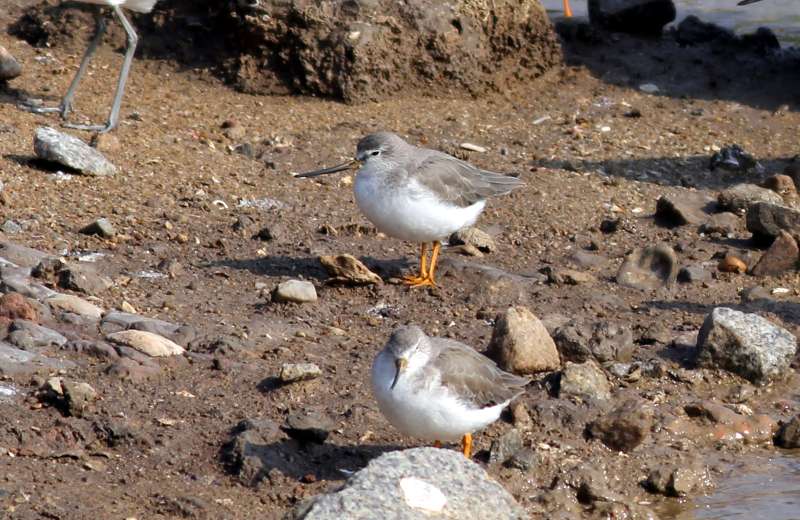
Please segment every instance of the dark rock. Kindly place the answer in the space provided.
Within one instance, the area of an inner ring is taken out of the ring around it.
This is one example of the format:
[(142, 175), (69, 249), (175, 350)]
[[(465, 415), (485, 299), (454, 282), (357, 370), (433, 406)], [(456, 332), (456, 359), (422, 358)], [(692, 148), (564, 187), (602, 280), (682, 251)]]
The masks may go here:
[(10, 327), (9, 342), (29, 351), (31, 347), (45, 347), (53, 345), (59, 347), (67, 343), (67, 338), (55, 331), (31, 321), (16, 319)]
[(524, 472), (527, 472), (539, 466), (539, 458), (536, 452), (529, 448), (522, 448), (513, 454), (504, 464), (506, 467), (519, 469)]
[(515, 428), (505, 433), (493, 441), (490, 448), (489, 459), (489, 464), (505, 464), (509, 459), (523, 448), (523, 440), (519, 430)]
[(741, 42), (743, 46), (751, 50), (760, 54), (767, 54), (771, 52), (777, 51), (781, 48), (779, 40), (773, 31), (767, 27), (759, 27), (755, 32), (742, 35), (741, 38)]
[(599, 468), (591, 464), (582, 464), (571, 469), (563, 476), (564, 483), (575, 490), (577, 499), (582, 503), (587, 504), (591, 504), (597, 502), (615, 502), (620, 501), (624, 498), (610, 490), (605, 472)]
[(673, 497), (685, 497), (697, 492), (705, 490), (711, 486), (711, 479), (708, 469), (698, 462), (690, 462), (685, 467), (672, 464), (660, 465), (651, 469), (645, 482), (645, 487), (652, 492)]
[(642, 249), (636, 249), (626, 257), (617, 274), (616, 279), (617, 283), (624, 286), (642, 290), (651, 289), (673, 284), (676, 280), (679, 267), (675, 251), (669, 246), (664, 243)]
[(782, 425), (776, 437), (775, 442), (778, 446), (789, 449), (795, 449), (800, 448), (800, 415), (797, 415), (789, 421)]
[(722, 235), (726, 235), (734, 233), (740, 229), (742, 223), (738, 215), (730, 212), (722, 212), (710, 216), (706, 222), (700, 226), (700, 231), (704, 233), (718, 233)]
[(335, 427), (333, 421), (324, 413), (317, 410), (308, 409), (293, 412), (289, 414), (282, 429), (289, 436), (303, 443), (313, 443), (320, 444), (324, 443), (330, 432)]
[(685, 191), (680, 193), (663, 195), (657, 200), (655, 217), (660, 223), (671, 226), (687, 225), (694, 225), (698, 226), (706, 222), (709, 217), (704, 208), (706, 208), (714, 203), (714, 199), (703, 194), (695, 192)]
[(81, 140), (48, 127), (41, 127), (36, 130), (34, 141), (34, 149), (36, 154), (40, 159), (56, 163), (82, 173), (93, 176), (110, 176), (116, 174), (116, 167), (112, 164), (99, 152)]
[(654, 413), (652, 408), (644, 402), (636, 399), (631, 399), (624, 402), (608, 414), (589, 424), (587, 431), (593, 437), (598, 439), (612, 450), (627, 452), (632, 451), (648, 438), (653, 424)]
[(759, 170), (763, 169), (753, 156), (743, 150), (739, 145), (733, 144), (733, 145), (725, 147), (712, 155), (709, 166), (710, 170), (720, 169), (731, 172), (740, 173), (747, 173), (753, 170)]
[(697, 347), (697, 362), (700, 366), (712, 368), (722, 368), (737, 374), (756, 384), (763, 385), (781, 376), (788, 371), (797, 350), (797, 340), (790, 332), (755, 314), (749, 314), (723, 307), (717, 307), (706, 318), (698, 336)]
[(783, 200), (780, 195), (769, 189), (758, 186), (754, 184), (738, 184), (720, 192), (717, 199), (720, 209), (736, 213), (744, 211), (752, 204), (758, 202), (766, 202), (774, 204), (783, 204)]
[(100, 359), (116, 359), (120, 356), (115, 349), (110, 344), (103, 341), (79, 340), (74, 340), (66, 343), (62, 348), (65, 350), (87, 355)]
[(600, 362), (621, 361), (630, 361), (634, 349), (632, 332), (629, 326), (613, 322), (603, 321), (588, 325), (578, 320), (569, 322), (556, 329), (553, 338), (560, 355), (564, 360), (582, 363), (590, 359), (595, 359)]
[(678, 275), (678, 281), (688, 283), (709, 282), (712, 278), (711, 274), (702, 264), (695, 264), (690, 266), (682, 267)]
[(113, 282), (108, 278), (97, 273), (93, 267), (79, 264), (67, 264), (62, 267), (58, 273), (58, 279), (59, 287), (83, 293), (89, 295), (94, 296), (102, 294), (112, 286)]
[(673, 0), (589, 0), (588, 5), (589, 14), (591, 22), (609, 30), (637, 34), (659, 34), (665, 25), (675, 20), (676, 10)]
[(767, 251), (761, 257), (751, 269), (751, 274), (758, 276), (778, 276), (787, 271), (795, 269), (800, 258), (800, 249), (794, 238), (787, 232), (781, 231)]
[(261, 228), (258, 232), (251, 237), (256, 240), (267, 241), (271, 241), (276, 239), (276, 235), (274, 227), (265, 227)]
[(748, 206), (746, 222), (748, 230), (753, 233), (755, 239), (768, 243), (777, 238), (781, 231), (785, 231), (792, 235), (796, 240), (800, 233), (800, 211), (795, 210), (782, 205), (760, 202)]
[(98, 394), (88, 383), (63, 380), (61, 384), (63, 389), (64, 403), (69, 415), (77, 417), (82, 417), (87, 408), (98, 398)]
[(620, 217), (615, 219), (604, 219), (600, 224), (599, 228), (602, 233), (609, 234), (617, 232), (620, 226), (621, 222)]

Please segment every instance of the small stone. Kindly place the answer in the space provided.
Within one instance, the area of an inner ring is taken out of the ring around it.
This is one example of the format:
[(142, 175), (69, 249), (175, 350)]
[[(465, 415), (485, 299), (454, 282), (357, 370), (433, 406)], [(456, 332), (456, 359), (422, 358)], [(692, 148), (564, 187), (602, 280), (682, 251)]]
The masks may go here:
[(522, 400), (515, 400), (510, 407), (512, 418), (512, 422), (516, 429), (523, 431), (530, 431), (533, 426), (533, 421), (526, 405)]
[(6, 234), (16, 234), (22, 232), (23, 228), (14, 220), (6, 220), (0, 227), (0, 231)]
[(560, 367), (559, 353), (553, 340), (540, 320), (526, 308), (520, 306), (510, 308), (503, 313), (497, 316), (488, 350), (491, 357), (497, 360), (499, 366), (505, 370), (519, 374), (532, 374), (540, 372), (556, 370)]
[(745, 262), (738, 257), (733, 255), (727, 255), (718, 263), (718, 270), (722, 272), (741, 274), (747, 272), (747, 266)]
[(636, 249), (626, 257), (616, 276), (617, 283), (624, 286), (643, 290), (656, 288), (674, 283), (677, 279), (678, 267), (677, 256), (671, 247), (663, 243), (642, 249)]
[(705, 195), (693, 192), (686, 191), (679, 194), (662, 195), (657, 201), (655, 217), (666, 225), (674, 226), (687, 225), (701, 225), (709, 218), (704, 209), (714, 202), (713, 199)]
[(123, 300), (120, 306), (120, 310), (121, 310), (126, 313), (135, 314), (137, 314), (137, 311), (135, 307), (130, 303), (126, 300)]
[(661, 465), (650, 470), (645, 485), (650, 491), (668, 496), (679, 497), (685, 497), (696, 492), (710, 487), (711, 481), (708, 469), (695, 461), (685, 466), (669, 465)]
[(611, 395), (611, 387), (605, 375), (598, 365), (594, 361), (590, 360), (580, 364), (568, 362), (566, 363), (561, 375), (559, 389), (559, 397), (577, 397), (581, 399), (596, 399), (602, 401), (610, 399)]
[(797, 238), (800, 234), (800, 211), (782, 205), (763, 202), (759, 202), (750, 205), (747, 210), (746, 219), (747, 230), (754, 234), (755, 240), (770, 242), (779, 235), (781, 230), (785, 231)]
[(589, 273), (584, 272), (571, 269), (555, 268), (548, 266), (541, 271), (548, 277), (548, 283), (551, 283), (559, 285), (580, 285), (593, 283), (597, 281), (596, 277)]
[(104, 276), (97, 274), (94, 268), (95, 267), (77, 264), (67, 264), (62, 266), (58, 273), (58, 283), (59, 287), (83, 293), (89, 295), (97, 295), (101, 294), (112, 287), (113, 283), (110, 279)]
[(317, 410), (312, 410), (308, 409), (290, 413), (286, 420), (285, 424), (282, 428), (289, 436), (301, 442), (323, 444), (334, 427), (333, 421), (325, 414)]
[(77, 315), (94, 320), (98, 320), (102, 317), (104, 310), (85, 300), (76, 296), (67, 294), (58, 294), (48, 297), (44, 302), (48, 304), (55, 310), (77, 314)]
[(0, 46), (0, 82), (11, 80), (21, 75), (22, 71), (22, 68), (18, 61), (2, 46)]
[(79, 139), (63, 133), (49, 127), (41, 127), (36, 130), (34, 141), (34, 149), (37, 157), (44, 160), (54, 162), (88, 175), (97, 176), (110, 176), (115, 174), (117, 169), (102, 154)]
[(579, 320), (572, 320), (556, 328), (553, 338), (562, 359), (578, 363), (582, 363), (590, 359), (594, 359), (602, 363), (617, 361), (630, 362), (634, 350), (633, 335), (630, 327), (624, 324), (608, 321), (602, 321), (589, 325)]
[(115, 134), (110, 132), (105, 133), (100, 133), (96, 134), (92, 137), (91, 144), (95, 149), (101, 152), (115, 152), (120, 150), (121, 146), (119, 140)]
[(717, 307), (706, 318), (698, 336), (697, 345), (697, 363), (701, 366), (711, 368), (721, 368), (740, 375), (755, 384), (763, 385), (783, 375), (788, 371), (797, 351), (797, 340), (790, 332), (755, 314), (749, 314), (723, 307)]
[(702, 264), (696, 264), (684, 267), (682, 267), (678, 275), (678, 281), (686, 283), (692, 283), (709, 282), (712, 278), (711, 274)]
[(183, 347), (164, 337), (151, 332), (136, 330), (126, 330), (108, 334), (105, 338), (109, 341), (127, 346), (152, 357), (161, 357), (179, 355), (184, 353)]
[(712, 215), (705, 223), (700, 226), (700, 231), (704, 233), (718, 233), (726, 236), (739, 230), (741, 226), (741, 220), (736, 214), (729, 212), (723, 212)]
[(318, 365), (312, 363), (284, 363), (281, 368), (279, 377), (282, 383), (289, 383), (301, 381), (311, 380), (321, 376), (322, 372)]
[(276, 237), (274, 227), (263, 227), (256, 233), (251, 237), (254, 239), (264, 241), (271, 241), (277, 238)]
[(97, 399), (98, 395), (94, 388), (88, 384), (84, 382), (62, 381), (61, 385), (63, 390), (65, 403), (67, 409), (70, 415), (77, 417), (81, 417), (87, 407)]
[(357, 285), (363, 285), (380, 284), (384, 281), (378, 275), (371, 271), (360, 261), (351, 255), (347, 254), (332, 256), (322, 256), (318, 258), (320, 262), (332, 278), (327, 281), (330, 283), (337, 283)]
[(289, 280), (279, 284), (275, 289), (272, 294), (273, 301), (282, 302), (309, 303), (317, 301), (317, 294), (314, 286), (311, 282), (298, 280)]
[(710, 160), (709, 167), (711, 171), (718, 169), (736, 173), (746, 173), (754, 170), (762, 172), (763, 168), (752, 155), (746, 152), (737, 144), (732, 145), (724, 147), (713, 154)]
[(721, 209), (735, 213), (745, 211), (752, 204), (758, 202), (766, 202), (774, 204), (782, 204), (783, 200), (781, 196), (771, 190), (752, 184), (738, 184), (719, 193), (718, 198), (718, 203)]
[(602, 233), (607, 234), (611, 234), (617, 232), (620, 227), (622, 221), (619, 217), (614, 219), (604, 219), (600, 224), (599, 228)]
[(800, 250), (796, 241), (790, 234), (782, 230), (769, 248), (756, 263), (751, 270), (751, 274), (758, 276), (779, 276), (785, 272), (796, 268), (800, 254)]
[(475, 227), (468, 227), (457, 231), (449, 237), (448, 242), (452, 245), (471, 245), (475, 247), (480, 251), (484, 253), (489, 253), (496, 250), (496, 244), (492, 236), (485, 232)]
[(766, 178), (763, 183), (763, 187), (771, 190), (779, 194), (784, 199), (796, 197), (797, 191), (794, 180), (788, 175), (779, 174)]
[(80, 233), (88, 235), (97, 235), (107, 239), (112, 238), (116, 235), (116, 231), (112, 223), (108, 219), (103, 217), (98, 219), (91, 223), (80, 229)]
[(611, 449), (616, 451), (629, 452), (633, 450), (648, 438), (653, 424), (654, 413), (652, 408), (642, 401), (635, 399), (631, 399), (624, 402), (608, 414), (589, 424), (587, 431), (593, 437), (598, 439)]
[(800, 416), (799, 414), (786, 423), (782, 425), (776, 437), (775, 443), (779, 446), (788, 449), (795, 449), (800, 448)]
[(503, 464), (508, 461), (511, 457), (523, 448), (523, 440), (519, 430), (513, 428), (492, 442), (489, 454), (489, 464)]

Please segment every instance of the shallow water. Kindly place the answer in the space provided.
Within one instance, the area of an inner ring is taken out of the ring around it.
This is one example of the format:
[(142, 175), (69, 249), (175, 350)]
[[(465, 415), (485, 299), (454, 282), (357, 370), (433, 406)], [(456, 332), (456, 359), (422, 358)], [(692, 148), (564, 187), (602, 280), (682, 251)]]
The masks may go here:
[[(751, 32), (761, 26), (766, 26), (773, 30), (784, 45), (800, 45), (800, 0), (763, 0), (757, 3), (745, 6), (736, 5), (739, 0), (676, 0), (677, 13), (676, 22), (683, 20), (686, 16), (694, 14), (704, 20), (732, 29), (738, 33)], [(544, 5), (553, 15), (562, 14), (562, 0), (541, 0)], [(571, 0), (570, 4), (576, 15), (583, 16), (587, 14), (586, 0)]]
[(783, 452), (777, 457), (754, 462), (750, 460), (740, 466), (732, 468), (729, 473), (718, 480), (717, 485), (712, 494), (681, 505), (659, 511), (659, 517), (677, 520), (711, 520), (732, 519), (795, 520), (800, 519), (800, 452), (789, 454)]

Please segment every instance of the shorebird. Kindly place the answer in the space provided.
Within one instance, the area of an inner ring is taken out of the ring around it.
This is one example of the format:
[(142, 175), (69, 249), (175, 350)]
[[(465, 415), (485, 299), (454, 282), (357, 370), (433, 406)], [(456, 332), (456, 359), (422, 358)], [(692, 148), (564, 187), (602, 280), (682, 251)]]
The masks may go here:
[[(66, 123), (64, 126), (77, 129), (105, 133), (117, 127), (123, 94), (138, 40), (137, 34), (133, 26), (124, 13), (122, 8), (143, 13), (150, 12), (158, 0), (75, 0), (79, 2), (110, 7), (115, 15), (122, 25), (127, 35), (127, 47), (112, 106), (107, 122), (103, 124), (91, 124), (87, 125)], [(59, 106), (55, 107), (44, 107), (27, 104), (23, 105), (24, 109), (37, 113), (47, 113), (58, 112), (64, 120), (72, 109), (72, 102), (79, 83), (87, 68), (88, 64), (98, 45), (106, 29), (106, 18), (99, 7), (95, 20), (96, 24), (95, 33), (84, 54), (77, 72)]]
[(513, 399), (522, 394), (529, 380), (503, 371), (494, 362), (463, 343), (448, 339), (427, 336), (418, 326), (403, 326), (394, 331), (385, 347), (375, 358), (372, 368), (372, 388), (381, 412), (395, 428), (406, 435), (432, 441), (436, 447), (441, 447), (441, 441), (461, 441), (464, 456), (471, 457), (472, 433), (482, 429), (498, 419), (502, 411)]
[[(483, 170), (445, 153), (411, 145), (392, 132), (380, 132), (367, 135), (358, 142), (355, 158), (337, 166), (300, 174), (295, 177), (312, 177), (344, 171), (359, 163), (363, 163), (356, 176), (354, 187), (356, 202), (362, 212), (380, 231), (399, 239), (421, 243), (419, 275), (404, 276), (404, 282), (412, 286), (435, 286), (435, 272), (442, 239), (463, 228), (474, 224), (484, 208), (487, 197), (504, 194), (525, 184), (517, 178)], [(433, 243), (429, 265), (426, 253), (427, 243)]]

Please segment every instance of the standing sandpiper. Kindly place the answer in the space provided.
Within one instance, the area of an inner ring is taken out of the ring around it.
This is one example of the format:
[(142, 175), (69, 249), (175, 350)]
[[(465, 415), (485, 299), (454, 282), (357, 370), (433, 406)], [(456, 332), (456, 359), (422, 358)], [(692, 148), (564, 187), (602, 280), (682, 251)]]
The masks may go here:
[(516, 397), (523, 393), (530, 380), (502, 371), (493, 361), (466, 345), (454, 340), (427, 336), (418, 326), (403, 326), (394, 331), (384, 349), (376, 356), (372, 368), (372, 383), (373, 391), (381, 411), (391, 424), (404, 434), (434, 442), (438, 448), (440, 441), (462, 441), (463, 455), (471, 457), (472, 433), (485, 427), (498, 419), (503, 409)]
[[(442, 239), (463, 228), (474, 224), (482, 211), (489, 196), (501, 195), (525, 184), (517, 178), (480, 169), (445, 153), (412, 145), (391, 132), (380, 132), (365, 136), (358, 143), (355, 159), (334, 167), (300, 174), (296, 177), (313, 177), (349, 169), (358, 163), (363, 163), (356, 176), (354, 187), (356, 201), (361, 211), (380, 231), (397, 238), (421, 243), (419, 275), (404, 276), (404, 282), (412, 286), (435, 286), (435, 271)], [(427, 262), (426, 248), (428, 243), (432, 243), (431, 263)]]

